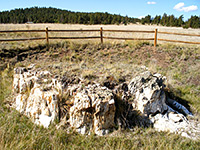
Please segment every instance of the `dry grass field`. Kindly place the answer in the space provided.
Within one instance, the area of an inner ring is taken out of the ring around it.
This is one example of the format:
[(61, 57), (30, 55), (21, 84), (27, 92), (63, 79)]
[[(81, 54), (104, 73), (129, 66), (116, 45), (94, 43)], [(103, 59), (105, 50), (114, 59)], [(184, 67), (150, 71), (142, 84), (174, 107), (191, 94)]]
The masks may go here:
[[(78, 29), (76, 30), (83, 29), (99, 29), (103, 26), (103, 29), (118, 30), (124, 30), (155, 31), (156, 28), (157, 30), (163, 32), (183, 33), (185, 34), (196, 34), (200, 35), (200, 29), (185, 29), (178, 27), (167, 27), (151, 25), (139, 25), (135, 24), (125, 25), (87, 25), (67, 24), (0, 24), (0, 30), (35, 30), (33, 29), (45, 30), (46, 26), (49, 29), (62, 30)], [(124, 33), (103, 32), (104, 37), (105, 36), (117, 37), (128, 38), (154, 38), (154, 33)], [(70, 32), (66, 33), (60, 32), (50, 32), (48, 37), (53, 37), (57, 36), (61, 37), (65, 36), (66, 37), (72, 37), (91, 36), (98, 36), (101, 34), (98, 32)], [(19, 38), (38, 37), (45, 37), (45, 33), (0, 33), (0, 39), (13, 38)], [(172, 40), (177, 40), (194, 42), (198, 42), (200, 41), (200, 37), (184, 36), (176, 35), (162, 34), (158, 34), (158, 38)], [(27, 44), (30, 45), (44, 44), (45, 43), (44, 39), (43, 41), (19, 42), (17, 42), (1, 43), (1, 48), (5, 48), (11, 46), (11, 45), (22, 47), (26, 46)], [(51, 44), (57, 42), (57, 40), (50, 40)], [(158, 44), (164, 43), (168, 43), (166, 42), (158, 41)], [(91, 41), (101, 41), (96, 39)], [(153, 43), (153, 40), (148, 42)], [(117, 41), (119, 42), (123, 42), (122, 39), (121, 41)], [(104, 40), (106, 41), (104, 42), (108, 41), (110, 40)], [(18, 43), (17, 45), (14, 43)], [(174, 44), (178, 44), (180, 43), (176, 43)]]
[[(95, 41), (94, 40), (56, 41), (50, 40), (50, 44), (49, 48), (45, 46), (45, 41), (17, 42), (6, 42), (0, 43), (0, 149), (80, 149), (150, 149), (200, 149), (200, 140), (193, 140), (182, 137), (180, 135), (163, 132), (158, 132), (151, 128), (145, 128), (137, 125), (132, 132), (124, 128), (122, 131), (117, 130), (110, 134), (104, 137), (100, 137), (93, 135), (86, 136), (77, 134), (72, 131), (68, 132), (60, 129), (58, 131), (55, 126), (56, 122), (47, 129), (33, 124), (30, 120), (13, 109), (9, 107), (9, 101), (12, 100), (12, 91), (13, 67), (26, 66), (32, 63), (37, 64), (35, 66), (44, 70), (48, 70), (53, 74), (61, 76), (65, 74), (80, 76), (89, 82), (103, 82), (106, 77), (111, 76), (118, 83), (122, 77), (128, 82), (135, 76), (147, 67), (153, 73), (157, 72), (167, 77), (166, 86), (166, 90), (171, 97), (182, 103), (186, 103), (195, 116), (191, 119), (200, 120), (200, 49), (199, 45), (160, 43), (155, 49), (151, 42), (143, 41), (111, 41), (105, 40), (104, 44), (100, 45), (100, 39)], [(0, 30), (35, 29), (45, 29), (47, 25), (49, 29), (98, 29), (102, 27), (106, 29), (137, 30), (153, 30), (157, 27), (159, 31), (165, 31), (196, 34), (200, 34), (200, 29), (192, 29), (172, 28), (157, 26), (129, 25), (126, 26), (122, 25), (76, 25), (54, 24), (0, 24)], [(12, 36), (11, 38), (35, 36), (45, 36), (45, 33), (30, 33), (23, 34), (19, 33), (15, 34), (10, 33), (8, 34), (0, 34), (0, 39)], [(149, 36), (154, 37), (154, 35), (144, 34), (142, 35), (131, 33), (127, 35), (118, 33), (104, 33), (112, 36), (129, 37), (144, 37)], [(100, 32), (87, 34), (83, 33), (66, 33), (66, 35), (62, 33), (54, 33), (58, 36), (70, 36), (96, 35)], [(196, 36), (194, 39), (190, 37), (183, 37), (171, 35), (167, 37), (165, 34), (163, 38), (181, 38), (178, 40), (187, 40), (199, 42), (200, 41)]]

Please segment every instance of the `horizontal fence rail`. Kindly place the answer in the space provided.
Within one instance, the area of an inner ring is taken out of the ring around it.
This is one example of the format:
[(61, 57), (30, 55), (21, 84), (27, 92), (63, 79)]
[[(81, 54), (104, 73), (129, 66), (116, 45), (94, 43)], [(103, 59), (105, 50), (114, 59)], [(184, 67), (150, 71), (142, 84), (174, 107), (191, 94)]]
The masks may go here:
[(97, 36), (93, 36), (89, 37), (49, 37), (49, 39), (94, 39), (98, 38), (99, 39), (101, 37)]
[[(0, 30), (0, 33), (14, 33), (18, 32), (23, 33), (29, 33), (36, 32), (45, 33), (46, 36), (44, 37), (25, 38), (13, 39), (0, 39), (0, 42), (22, 41), (45, 40), (46, 38), (46, 42), (49, 46), (49, 40), (58, 39), (64, 40), (69, 39), (100, 39), (100, 40), (103, 45), (103, 39), (120, 40), (150, 40), (154, 41), (154, 45), (156, 48), (157, 42), (158, 41), (173, 42), (191, 44), (200, 44), (200, 42), (195, 42), (176, 40), (158, 38), (158, 34), (168, 34), (172, 35), (189, 36), (193, 36), (200, 37), (200, 35), (194, 34), (177, 33), (169, 32), (162, 32), (155, 29), (155, 31), (134, 30), (115, 30), (105, 29), (105, 31), (102, 27), (99, 29), (89, 29), (81, 30), (83, 29), (77, 30), (54, 30), (50, 29), (49, 31), (48, 27), (44, 30)], [(49, 32), (90, 32), (98, 32), (100, 33), (99, 36), (93, 36), (75, 37), (51, 37), (49, 36)], [(113, 37), (105, 36), (102, 34), (107, 32), (111, 32), (134, 33), (143, 33), (154, 34), (154, 38), (139, 38), (125, 37), (127, 38), (119, 37)]]
[(90, 30), (48, 30), (48, 32), (99, 32), (101, 30), (92, 29)]
[(102, 31), (111, 32), (133, 32), (138, 33), (136, 32), (141, 33), (155, 33), (155, 31), (148, 31), (134, 30), (104, 30)]
[(158, 31), (158, 33), (163, 34), (167, 34), (176, 35), (189, 36), (195, 36), (200, 37), (200, 35), (194, 34), (188, 34), (178, 33), (164, 32)]
[(45, 32), (45, 30), (8, 30), (2, 31), (4, 30), (0, 30), (0, 33), (10, 33), (15, 32), (13, 33), (20, 32)]
[(154, 38), (125, 38), (111, 37), (107, 37), (103, 36), (103, 38), (107, 39), (111, 39), (122, 40), (154, 40)]
[(185, 41), (175, 40), (161, 39), (158, 38), (157, 40), (160, 41), (173, 42), (183, 43), (188, 44), (200, 44), (200, 42), (191, 42)]

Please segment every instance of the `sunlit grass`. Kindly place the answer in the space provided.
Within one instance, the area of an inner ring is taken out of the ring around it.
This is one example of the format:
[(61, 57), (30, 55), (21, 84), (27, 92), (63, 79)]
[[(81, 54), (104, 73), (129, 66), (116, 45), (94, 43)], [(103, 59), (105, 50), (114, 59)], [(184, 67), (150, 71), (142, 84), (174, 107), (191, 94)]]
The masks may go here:
[[(95, 136), (94, 134), (87, 136), (78, 134), (74, 132), (60, 129), (56, 130), (55, 123), (51, 125), (49, 129), (44, 128), (33, 124), (28, 118), (22, 115), (14, 109), (9, 107), (9, 103), (12, 98), (12, 82), (13, 68), (17, 66), (25, 66), (31, 63), (35, 63), (37, 68), (50, 69), (55, 74), (62, 75), (66, 72), (70, 74), (74, 74), (82, 77), (88, 80), (95, 80), (101, 83), (106, 76), (112, 76), (118, 83), (123, 76), (128, 81), (139, 72), (143, 71), (140, 66), (145, 65), (153, 72), (157, 72), (166, 76), (168, 80), (166, 84), (170, 91), (176, 96), (189, 102), (193, 112), (200, 113), (199, 92), (200, 94), (199, 79), (199, 48), (168, 45), (162, 45), (155, 49), (145, 42), (141, 41), (141, 42), (121, 44), (117, 43), (105, 43), (103, 46), (98, 43), (91, 43), (87, 42), (82, 44), (74, 42), (64, 42), (50, 45), (49, 49), (42, 47), (38, 47), (38, 50), (44, 51), (44, 53), (31, 54), (35, 57), (29, 57), (24, 60), (12, 64), (12, 60), (9, 60), (10, 65), (6, 65), (6, 68), (1, 71), (0, 80), (0, 149), (57, 149), (131, 149), (200, 149), (200, 141), (195, 141), (184, 138), (179, 135), (156, 131), (152, 128), (145, 128), (136, 126), (132, 131), (125, 130), (121, 131), (117, 130), (109, 135), (102, 137)], [(6, 61), (0, 61), (3, 63), (9, 63)]]

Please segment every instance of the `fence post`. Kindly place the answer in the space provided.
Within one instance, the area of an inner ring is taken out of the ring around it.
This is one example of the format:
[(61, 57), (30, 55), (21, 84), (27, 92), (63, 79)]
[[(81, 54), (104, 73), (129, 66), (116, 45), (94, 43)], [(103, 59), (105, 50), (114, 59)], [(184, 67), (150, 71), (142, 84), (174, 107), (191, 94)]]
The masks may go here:
[(103, 44), (103, 28), (101, 26), (100, 31), (101, 44)]
[(157, 43), (157, 31), (159, 30), (155, 29), (155, 33), (154, 42), (154, 47), (156, 47)]
[(45, 32), (46, 30), (46, 41), (48, 47), (49, 45), (49, 41), (48, 32), (48, 28), (47, 26)]

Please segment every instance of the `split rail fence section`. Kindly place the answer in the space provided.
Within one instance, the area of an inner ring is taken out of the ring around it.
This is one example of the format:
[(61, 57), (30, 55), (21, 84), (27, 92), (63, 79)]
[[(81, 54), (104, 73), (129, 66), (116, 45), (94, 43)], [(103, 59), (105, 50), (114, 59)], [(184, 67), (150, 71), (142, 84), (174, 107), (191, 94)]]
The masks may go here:
[[(0, 30), (0, 33), (11, 33), (22, 32), (20, 33), (29, 32), (41, 32), (46, 33), (46, 37), (25, 38), (17, 39), (0, 39), (0, 42), (18, 41), (22, 41), (41, 40), (46, 40), (46, 42), (49, 46), (49, 40), (52, 39), (60, 39), (64, 40), (71, 39), (100, 39), (100, 40), (103, 45), (103, 39), (123, 40), (150, 40), (154, 41), (154, 47), (156, 47), (158, 41), (174, 42), (181, 43), (196, 44), (200, 44), (200, 42), (194, 42), (175, 40), (171, 40), (158, 38), (158, 34), (169, 34), (173, 35), (190, 36), (195, 36), (200, 37), (200, 35), (194, 34), (185, 34), (181, 33), (163, 32), (157, 30), (159, 29), (155, 29), (155, 31), (149, 31), (131, 30), (109, 30), (107, 29), (103, 30), (102, 26), (100, 29), (101, 30), (96, 29), (80, 30), (49, 30), (47, 26), (45, 30), (4, 30)], [(105, 32), (113, 32), (134, 33), (145, 33), (154, 34), (154, 38), (129, 38), (115, 37), (103, 36), (103, 33)], [(91, 32), (99, 32), (100, 34), (99, 36), (95, 36), (77, 37), (50, 37), (49, 34), (51, 32)]]

